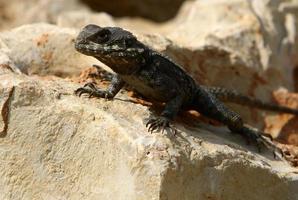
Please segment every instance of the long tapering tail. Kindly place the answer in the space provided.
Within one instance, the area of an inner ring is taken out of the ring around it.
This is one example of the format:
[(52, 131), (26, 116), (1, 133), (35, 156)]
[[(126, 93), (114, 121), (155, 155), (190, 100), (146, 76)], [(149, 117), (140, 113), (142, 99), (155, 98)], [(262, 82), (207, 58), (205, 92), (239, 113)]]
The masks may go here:
[(282, 106), (276, 104), (264, 102), (258, 99), (257, 99), (241, 94), (234, 90), (228, 90), (223, 88), (217, 87), (201, 86), (203, 89), (212, 94), (220, 100), (224, 102), (229, 102), (234, 103), (245, 106), (248, 106), (261, 109), (270, 111), (287, 113), (291, 114), (298, 115), (298, 109), (293, 109), (288, 107)]

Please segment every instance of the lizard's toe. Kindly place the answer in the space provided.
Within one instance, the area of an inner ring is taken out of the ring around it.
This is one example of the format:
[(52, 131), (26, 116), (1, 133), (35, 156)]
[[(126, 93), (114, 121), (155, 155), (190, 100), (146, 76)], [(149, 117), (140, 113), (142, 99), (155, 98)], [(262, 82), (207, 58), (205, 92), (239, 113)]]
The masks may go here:
[(80, 87), (82, 88), (79, 88), (73, 92), (80, 97), (82, 94), (89, 94), (89, 96), (92, 96), (93, 90), (89, 88), (85, 87)]
[(82, 87), (85, 88), (87, 87), (94, 90), (98, 90), (97, 89), (96, 85), (92, 82), (89, 82), (87, 83)]
[(169, 119), (168, 119), (164, 117), (159, 117), (151, 119), (146, 123), (146, 127), (148, 127), (148, 132), (149, 132), (153, 133), (154, 131), (161, 130), (163, 134), (165, 128), (171, 127), (170, 126), (169, 123)]
[(84, 88), (79, 88), (75, 90), (74, 93), (74, 94), (79, 96), (80, 97), (84, 92)]
[(104, 92), (97, 88), (95, 84), (91, 82), (88, 82), (90, 83), (86, 83), (83, 87), (81, 87), (74, 91), (74, 93), (80, 97), (83, 94), (89, 94), (88, 96), (89, 98), (94, 97), (104, 97), (106, 95), (105, 92)]

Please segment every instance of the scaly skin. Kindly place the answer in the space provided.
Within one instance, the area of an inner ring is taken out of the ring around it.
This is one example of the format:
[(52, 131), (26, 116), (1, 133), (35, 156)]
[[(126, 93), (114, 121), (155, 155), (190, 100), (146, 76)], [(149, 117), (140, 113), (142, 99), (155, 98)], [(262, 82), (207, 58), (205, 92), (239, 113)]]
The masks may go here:
[(268, 110), (285, 112), (287, 113), (298, 114), (298, 110), (296, 110), (264, 102), (221, 88), (203, 86), (196, 84), (192, 77), (187, 74), (182, 68), (167, 57), (151, 49), (136, 39), (136, 37), (129, 32), (118, 27), (100, 27), (92, 24), (84, 27), (77, 37), (75, 45), (76, 50), (86, 55), (93, 56), (111, 68), (116, 74), (112, 81), (110, 86), (105, 90), (99, 89), (92, 84), (88, 84), (83, 87), (76, 90), (75, 93), (79, 95), (87, 93), (91, 96), (112, 99), (126, 83), (147, 99), (165, 103), (165, 107), (160, 116), (150, 119), (147, 124), (149, 132), (151, 132), (169, 127), (169, 123), (175, 118), (179, 111), (194, 109), (206, 116), (216, 120), (228, 126), (231, 131), (241, 134), (251, 141), (255, 141), (258, 145), (262, 144), (272, 149), (276, 150), (275, 145), (271, 142), (269, 134), (264, 134), (248, 126), (243, 124), (241, 117), (236, 113), (225, 106), (220, 100), (232, 102)]

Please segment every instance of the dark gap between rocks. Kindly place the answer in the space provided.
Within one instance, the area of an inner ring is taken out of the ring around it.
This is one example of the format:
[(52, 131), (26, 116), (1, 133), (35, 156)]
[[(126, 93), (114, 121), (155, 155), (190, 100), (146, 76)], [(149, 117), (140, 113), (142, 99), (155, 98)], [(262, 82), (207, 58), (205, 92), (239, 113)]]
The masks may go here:
[(295, 67), (293, 71), (293, 75), (294, 85), (294, 89), (295, 91), (293, 92), (298, 92), (298, 65), (296, 66)]
[(127, 16), (130, 17), (141, 17), (150, 19), (157, 22), (164, 22), (169, 20), (175, 17), (180, 8), (182, 4), (185, 0), (152, 0), (148, 1), (130, 0), (111, 0), (107, 1), (103, 0), (82, 0), (80, 1), (89, 6), (92, 10), (100, 12), (106, 12), (116, 17), (123, 17)]

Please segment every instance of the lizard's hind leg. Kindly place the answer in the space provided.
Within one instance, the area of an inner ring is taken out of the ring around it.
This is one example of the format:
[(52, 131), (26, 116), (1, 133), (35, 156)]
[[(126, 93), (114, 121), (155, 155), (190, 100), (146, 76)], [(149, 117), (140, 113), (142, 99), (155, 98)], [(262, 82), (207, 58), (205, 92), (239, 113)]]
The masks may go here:
[(268, 134), (262, 135), (260, 131), (257, 131), (245, 125), (244, 124), (241, 117), (236, 113), (227, 107), (215, 97), (215, 96), (208, 92), (199, 88), (197, 92), (196, 97), (193, 104), (194, 108), (195, 109), (207, 117), (211, 118), (220, 122), (227, 126), (233, 132), (240, 134), (245, 137), (247, 141), (255, 143), (260, 150), (260, 146), (264, 146), (274, 150), (274, 153), (278, 148), (272, 143), (272, 139)]

